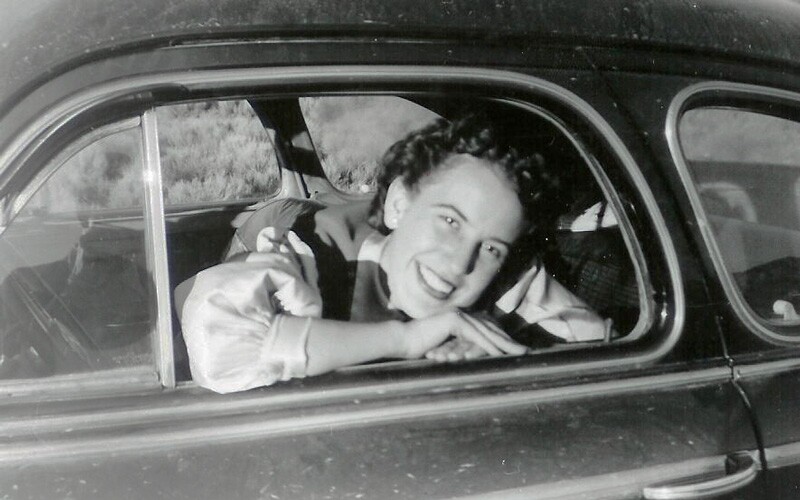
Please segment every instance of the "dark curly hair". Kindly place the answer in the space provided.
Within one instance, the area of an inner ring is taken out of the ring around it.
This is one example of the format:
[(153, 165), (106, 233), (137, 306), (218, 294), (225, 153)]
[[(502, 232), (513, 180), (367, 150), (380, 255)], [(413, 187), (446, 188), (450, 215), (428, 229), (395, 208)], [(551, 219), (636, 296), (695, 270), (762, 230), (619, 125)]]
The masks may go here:
[(560, 198), (561, 186), (559, 176), (545, 165), (544, 157), (534, 150), (525, 154), (504, 140), (504, 134), (484, 116), (471, 114), (451, 121), (439, 119), (423, 128), (410, 134), (390, 147), (382, 159), (377, 179), (377, 191), (371, 205), (369, 223), (384, 234), (390, 233), (383, 222), (384, 206), (389, 186), (394, 179), (400, 177), (408, 190), (416, 190), (426, 177), (442, 168), (448, 168), (446, 160), (453, 155), (466, 154), (490, 162), (507, 180), (516, 193), (523, 209), (527, 229), (514, 244), (501, 272), (488, 294), (493, 296), (514, 281), (523, 270), (542, 255), (548, 245), (547, 241), (563, 208)]
[(389, 185), (398, 177), (402, 178), (405, 187), (413, 191), (431, 174), (446, 166), (446, 160), (453, 155), (466, 154), (489, 162), (503, 174), (517, 194), (524, 211), (524, 216), (531, 234), (547, 230), (557, 218), (560, 204), (553, 201), (560, 188), (560, 179), (545, 167), (543, 156), (535, 152), (524, 155), (504, 141), (497, 129), (484, 117), (477, 115), (470, 115), (451, 121), (439, 119), (423, 128), (410, 134), (390, 147), (382, 159), (377, 178), (377, 191), (372, 201), (369, 223), (384, 234), (389, 232), (383, 222), (383, 211)]

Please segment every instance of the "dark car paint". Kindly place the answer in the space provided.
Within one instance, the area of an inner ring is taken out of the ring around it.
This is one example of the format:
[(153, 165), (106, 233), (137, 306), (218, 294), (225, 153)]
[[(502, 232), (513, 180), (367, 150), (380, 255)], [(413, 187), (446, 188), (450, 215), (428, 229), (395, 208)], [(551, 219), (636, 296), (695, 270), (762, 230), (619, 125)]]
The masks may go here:
[(74, 64), (68, 61), (86, 57), (94, 51), (117, 50), (125, 46), (164, 45), (176, 40), (204, 37), (229, 37), (244, 33), (328, 33), (335, 36), (354, 33), (403, 35), (412, 38), (434, 34), (461, 33), (476, 41), (509, 36), (564, 41), (570, 45), (628, 45), (719, 53), (734, 57), (768, 59), (794, 64), (800, 59), (800, 40), (795, 36), (800, 28), (800, 6), (792, 2), (781, 1), (731, 4), (724, 1), (687, 2), (614, 0), (605, 2), (601, 10), (590, 0), (563, 2), (556, 0), (537, 1), (509, 0), (486, 2), (479, 0), (444, 2), (366, 0), (354, 3), (349, 1), (290, 0), (279, 2), (261, 2), (254, 0), (234, 0), (220, 1), (154, 0), (131, 2), (88, 0), (74, 2), (13, 0), (5, 9), (15, 13), (0, 20), (0, 33), (4, 34), (0, 56), (0, 67), (6, 68), (0, 83), (0, 112), (36, 82)]
[[(800, 356), (798, 347), (781, 347), (754, 334), (738, 315), (715, 276), (713, 263), (708, 253), (700, 253), (704, 268), (709, 273), (704, 282), (708, 283), (710, 301), (706, 304), (698, 304), (706, 314), (714, 314), (725, 339), (726, 352), (735, 368), (736, 383), (743, 391), (755, 412), (754, 421), (765, 451), (764, 461), (774, 472), (767, 476), (769, 490), (767, 498), (793, 498), (800, 494), (800, 483), (796, 480), (798, 469), (796, 444), (800, 437), (795, 426), (800, 404), (800, 374), (794, 361)], [(617, 92), (625, 92), (624, 106), (638, 130), (641, 130), (662, 167), (659, 171), (667, 175), (666, 182), (674, 187), (676, 208), (668, 213), (692, 214), (693, 210), (681, 187), (682, 183), (673, 168), (673, 157), (666, 143), (664, 129), (668, 105), (680, 90), (705, 79), (646, 76), (628, 71), (606, 73), (606, 78)], [(776, 68), (729, 64), (730, 65), (705, 67), (702, 71), (716, 79), (747, 84), (768, 85), (797, 92), (800, 88), (799, 71), (791, 68)], [(705, 245), (697, 226), (691, 223), (685, 227), (698, 249)], [(653, 59), (648, 67), (656, 70), (675, 67), (671, 58)]]
[[(182, 422), (171, 427), (197, 429), (196, 438), (206, 444), (122, 453), (110, 456), (78, 456), (5, 467), (4, 482), (16, 485), (12, 498), (41, 498), (43, 493), (80, 498), (281, 498), (405, 498), (441, 498), (498, 491), (525, 491), (534, 498), (556, 483), (627, 471), (632, 476), (660, 465), (724, 454), (726, 450), (749, 446), (747, 417), (738, 410), (738, 398), (725, 383), (687, 391), (657, 390), (636, 395), (599, 393), (573, 400), (568, 395), (561, 400), (525, 402), (524, 398), (509, 406), (488, 396), (481, 409), (468, 412), (459, 411), (460, 399), (454, 393), (452, 410), (414, 414), (421, 398), (409, 396), (396, 404), (406, 407), (413, 418), (369, 418), (376, 403), (365, 401), (346, 403), (326, 411), (361, 412), (365, 422), (355, 425), (314, 425), (315, 409), (276, 411), (227, 417), (224, 422)], [(261, 437), (214, 439), (214, 432), (225, 433), (230, 425), (262, 427)], [(90, 449), (106, 436), (95, 430), (85, 436)], [(290, 418), (293, 430), (287, 431), (282, 416)], [(631, 478), (616, 474), (619, 487)], [(150, 431), (153, 440), (159, 439), (158, 433)], [(297, 432), (310, 422), (309, 430)]]
[[(668, 80), (663, 74), (682, 73), (792, 87), (798, 60), (797, 5), (786, 3), (723, 10), (722, 4), (618, 2), (604, 10), (566, 6), (559, 2), (531, 3), (481, 2), (405, 5), (410, 2), (366, 2), (350, 9), (330, 2), (259, 3), (260, 15), (248, 10), (255, 2), (210, 3), (170, 2), (139, 3), (120, 14), (118, 4), (89, 2), (67, 8), (51, 2), (17, 4), (29, 22), (0, 26), (10, 39), (0, 52), (0, 67), (13, 69), (0, 76), (0, 116), (13, 126), (0, 129), (0, 144), (7, 144), (16, 129), (74, 90), (115, 77), (139, 72), (204, 66), (215, 60), (236, 64), (384, 63), (388, 60), (475, 65), (595, 67), (602, 72), (612, 97), (599, 90), (597, 76), (578, 77), (571, 71), (536, 72), (586, 98), (620, 134), (649, 180), (678, 250), (689, 307), (682, 342), (656, 373), (685, 372), (698, 359), (702, 368), (726, 367), (726, 353), (718, 335), (722, 326), (733, 356), (751, 364), (768, 357), (787, 358), (786, 350), (740, 341), (752, 337), (730, 310), (691, 221), (677, 214), (691, 214), (663, 140), (663, 118), (672, 96), (692, 80)], [(376, 496), (456, 495), (580, 477), (756, 448), (746, 409), (732, 385), (716, 381), (692, 389), (661, 392), (598, 390), (597, 395), (489, 413), (484, 409), (451, 413), (452, 428), (406, 416), (388, 426), (357, 429), (355, 419), (322, 431), (309, 428), (275, 438), (245, 438), (249, 450), (228, 444), (170, 447), (156, 445), (139, 458), (122, 450), (117, 458), (66, 452), (33, 465), (9, 462), (0, 482), (12, 498), (35, 498), (47, 493), (90, 497), (225, 496), (232, 488), (246, 498), (275, 492), (279, 496), (346, 496), (329, 485), (345, 476), (353, 491)], [(789, 372), (743, 380), (757, 411), (766, 446), (797, 442), (784, 414), (795, 414), (797, 377)], [(74, 429), (56, 424), (30, 435), (26, 429), (3, 436), (4, 447), (45, 451), (48, 438), (79, 450), (81, 440), (133, 433), (159, 440), (159, 432), (180, 425), (168, 417), (154, 429), (124, 421), (99, 434), (91, 425), (75, 434)], [(16, 409), (9, 400), (9, 422), (32, 412), (46, 420), (71, 410), (78, 418), (102, 409), (147, 407), (152, 395), (88, 404), (51, 403), (49, 412), (36, 403)], [(150, 52), (150, 48), (208, 38), (220, 39), (245, 33), (300, 36), (313, 41), (298, 49), (286, 49), (278, 37), (250, 49), (191, 45)], [(194, 439), (202, 441), (233, 422), (226, 419), (193, 417)], [(337, 43), (337, 50), (312, 40), (317, 33), (332, 38), (361, 29), (363, 36)], [(378, 397), (375, 406), (400, 406), (428, 396)], [(362, 402), (343, 399), (321, 412), (346, 415)], [(238, 399), (191, 392), (189, 400), (198, 405), (218, 398), (232, 403)], [(237, 417), (244, 422), (280, 417), (281, 413), (243, 413)], [(425, 42), (393, 47), (389, 38), (421, 36)], [(460, 388), (466, 400), (498, 387), (484, 386), (478, 389)], [(354, 469), (342, 464), (342, 457), (365, 457)], [(519, 457), (509, 457), (510, 443), (521, 443)], [(388, 38), (384, 44), (362, 37), (376, 33)], [(437, 30), (442, 27), (453, 28), (453, 42)], [(737, 70), (740, 59), (758, 68)], [(441, 476), (429, 472), (431, 463), (440, 464)], [(272, 472), (282, 474), (282, 480), (262, 480)], [(621, 46), (630, 57), (611, 57)], [(46, 84), (48, 78), (67, 71), (65, 77)], [(508, 26), (490, 33), (484, 26)], [(269, 400), (269, 388), (256, 393)], [(118, 50), (118, 59), (101, 60)], [(626, 381), (632, 373), (613, 374)], [(542, 38), (558, 41), (547, 47)]]

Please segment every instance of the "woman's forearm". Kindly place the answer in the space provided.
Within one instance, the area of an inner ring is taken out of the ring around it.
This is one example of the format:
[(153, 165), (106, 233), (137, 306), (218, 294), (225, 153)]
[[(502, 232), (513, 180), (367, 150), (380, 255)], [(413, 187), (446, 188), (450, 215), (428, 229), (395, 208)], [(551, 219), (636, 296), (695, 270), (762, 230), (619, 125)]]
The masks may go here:
[(341, 367), (359, 364), (383, 358), (398, 358), (405, 357), (405, 349), (403, 340), (403, 323), (398, 321), (390, 321), (374, 323), (358, 323), (315, 318), (284, 316), (281, 320), (280, 328), (292, 334), (300, 335), (305, 328), (309, 328), (306, 346), (307, 362), (306, 375), (315, 375), (334, 370)]

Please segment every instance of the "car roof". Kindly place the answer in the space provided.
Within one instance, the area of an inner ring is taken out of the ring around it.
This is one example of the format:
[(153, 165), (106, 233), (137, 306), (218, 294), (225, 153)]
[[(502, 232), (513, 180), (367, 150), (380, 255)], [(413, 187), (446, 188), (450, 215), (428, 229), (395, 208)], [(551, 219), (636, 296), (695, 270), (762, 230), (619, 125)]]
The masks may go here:
[(8, 110), (9, 100), (16, 100), (52, 76), (88, 60), (113, 52), (169, 45), (194, 40), (233, 37), (378, 35), (423, 38), (450, 36), (476, 39), (522, 37), (589, 46), (620, 46), (667, 47), (739, 57), (756, 58), (796, 64), (800, 59), (800, 5), (797, 0), (761, 0), (757, 2), (721, 0), (652, 0), (644, 3), (628, 0), (605, 0), (601, 8), (596, 0), (426, 0), (292, 0), (268, 1), (256, 0), (4, 0), (4, 14), (0, 18), (0, 110)]

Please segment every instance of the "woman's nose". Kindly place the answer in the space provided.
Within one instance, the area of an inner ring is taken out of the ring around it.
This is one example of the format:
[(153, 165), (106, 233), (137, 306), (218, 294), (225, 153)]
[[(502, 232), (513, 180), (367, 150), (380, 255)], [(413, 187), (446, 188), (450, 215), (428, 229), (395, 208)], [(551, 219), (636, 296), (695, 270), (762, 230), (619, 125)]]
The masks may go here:
[(480, 248), (479, 244), (467, 243), (462, 241), (460, 244), (454, 246), (451, 250), (449, 258), (449, 265), (453, 272), (459, 275), (468, 275), (474, 270), (479, 253)]

